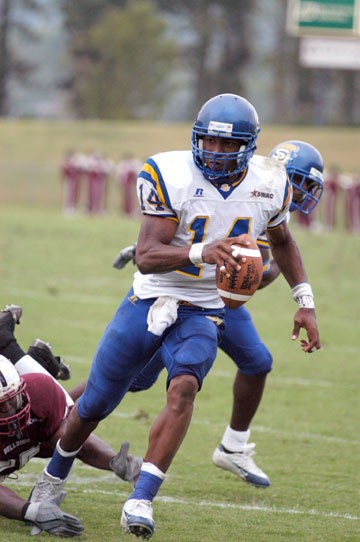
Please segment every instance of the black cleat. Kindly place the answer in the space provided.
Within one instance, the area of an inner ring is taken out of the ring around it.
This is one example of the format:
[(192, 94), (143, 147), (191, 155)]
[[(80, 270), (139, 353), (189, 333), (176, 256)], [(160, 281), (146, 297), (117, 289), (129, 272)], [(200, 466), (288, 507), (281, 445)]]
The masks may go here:
[(5, 321), (7, 317), (7, 313), (11, 313), (13, 320), (15, 324), (19, 324), (20, 323), (20, 319), (22, 315), (22, 308), (16, 305), (12, 304), (8, 305), (6, 305), (0, 312), (0, 319), (1, 317), (3, 312), (5, 316), (3, 316), (3, 317)]
[(32, 357), (44, 368), (56, 379), (61, 380), (66, 380), (70, 379), (71, 374), (71, 370), (69, 366), (64, 363), (61, 357), (54, 355), (50, 345), (40, 339), (36, 339), (29, 348), (27, 353)]

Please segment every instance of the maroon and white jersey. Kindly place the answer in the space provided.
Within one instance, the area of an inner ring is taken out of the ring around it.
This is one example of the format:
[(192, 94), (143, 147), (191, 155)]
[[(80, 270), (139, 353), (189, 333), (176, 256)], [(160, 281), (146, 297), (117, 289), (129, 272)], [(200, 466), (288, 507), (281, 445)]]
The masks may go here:
[(66, 401), (66, 396), (62, 389), (51, 377), (41, 373), (29, 373), (22, 376), (26, 384), (26, 390), (30, 399), (30, 421), (29, 426), (25, 429), (20, 437), (16, 436), (10, 437), (0, 437), (0, 483), (11, 473), (20, 469), (29, 461), (34, 457), (51, 457), (53, 450), (47, 443), (48, 439), (51, 438), (58, 429), (62, 421), (68, 416), (69, 410)]

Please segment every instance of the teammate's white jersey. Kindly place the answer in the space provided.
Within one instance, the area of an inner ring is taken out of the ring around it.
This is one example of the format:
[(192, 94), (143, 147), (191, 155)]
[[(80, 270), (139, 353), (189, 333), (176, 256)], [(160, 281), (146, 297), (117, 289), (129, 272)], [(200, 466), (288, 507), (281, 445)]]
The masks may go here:
[[(161, 216), (176, 220), (178, 227), (171, 245), (190, 247), (192, 243), (210, 243), (216, 240), (248, 233), (255, 239), (266, 229), (276, 227), (285, 219), (291, 200), (292, 190), (284, 166), (276, 160), (267, 157), (255, 156), (251, 159), (246, 174), (233, 185), (223, 184), (218, 188), (204, 178), (201, 172), (194, 164), (191, 151), (175, 151), (158, 154), (147, 160), (138, 178), (137, 189), (142, 212), (146, 214)], [(224, 305), (218, 294), (215, 281), (215, 265), (204, 264), (190, 265), (172, 272), (142, 275), (139, 271), (134, 276), (134, 292), (140, 298), (170, 296), (206, 308), (220, 308)]]

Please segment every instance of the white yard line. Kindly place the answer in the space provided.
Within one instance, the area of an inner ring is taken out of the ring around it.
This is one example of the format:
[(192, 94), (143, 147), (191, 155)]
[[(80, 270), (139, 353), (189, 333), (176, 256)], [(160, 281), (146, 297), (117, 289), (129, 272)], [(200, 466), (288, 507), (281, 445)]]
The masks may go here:
[[(298, 508), (294, 509), (272, 507), (256, 505), (241, 505), (233, 503), (228, 503), (205, 501), (196, 501), (164, 496), (158, 496), (155, 501), (167, 504), (176, 504), (194, 507), (212, 508), (216, 508), (237, 510), (270, 513), (289, 515), (298, 515), (313, 516), (339, 519), (343, 519), (355, 521), (360, 521), (360, 516), (356, 516), (349, 514), (341, 514), (337, 512), (321, 512), (314, 509), (307, 510)], [(105, 495), (118, 497), (124, 493), (122, 492), (110, 491), (102, 490), (98, 491), (91, 489), (84, 489), (83, 493), (97, 494), (97, 493)], [(76, 486), (77, 493), (80, 490), (79, 486)]]
[[(295, 515), (314, 516), (327, 518), (342, 519), (354, 521), (360, 521), (360, 516), (349, 514), (342, 514), (338, 512), (321, 512), (315, 509), (286, 508), (271, 506), (253, 505), (207, 501), (188, 500), (183, 498), (170, 497), (165, 495), (156, 497), (156, 502), (160, 502), (166, 504), (176, 504), (186, 506), (208, 508), (215, 508), (237, 510), (288, 515)], [(75, 491), (77, 493), (105, 495), (113, 497), (126, 499), (130, 492), (119, 489), (109, 490), (93, 489), (94, 485), (101, 483), (118, 484), (118, 481), (110, 473), (97, 476), (91, 476), (91, 468), (85, 465), (78, 465), (78, 469), (82, 469), (86, 475), (82, 475), (73, 473), (66, 487), (68, 491)], [(24, 473), (19, 480), (14, 481), (15, 487), (31, 487), (34, 482), (34, 474), (28, 473)], [(7, 484), (12, 485), (10, 480), (7, 480)], [(35, 459), (34, 461), (44, 461)], [(92, 486), (88, 489), (86, 486)]]

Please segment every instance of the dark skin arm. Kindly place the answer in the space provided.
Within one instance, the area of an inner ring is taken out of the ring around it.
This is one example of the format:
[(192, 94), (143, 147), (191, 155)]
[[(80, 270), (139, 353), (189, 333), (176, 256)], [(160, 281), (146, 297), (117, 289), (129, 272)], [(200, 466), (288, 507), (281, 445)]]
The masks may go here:
[[(272, 283), (281, 273), (279, 268), (277, 264), (273, 258), (270, 262), (269, 267), (265, 274), (263, 274), (262, 280), (258, 288), (258, 289), (262, 289), (266, 287)], [(269, 249), (259, 246), (259, 249), (261, 253), (264, 262), (268, 257)]]
[[(291, 288), (300, 283), (308, 281), (306, 273), (298, 247), (287, 225), (285, 220), (279, 227), (273, 230), (268, 230), (267, 233), (272, 253), (276, 261), (281, 272), (289, 284)], [(299, 337), (300, 329), (305, 328), (307, 335), (307, 340), (301, 339), (301, 347), (304, 352), (310, 352), (321, 347), (320, 339), (316, 321), (315, 309), (300, 308), (296, 313), (294, 317), (294, 326), (291, 339), (295, 340)]]
[[(112, 447), (92, 433), (85, 442), (77, 456), (80, 460), (89, 465), (99, 469), (110, 471), (109, 462), (116, 454)], [(22, 511), (24, 506), (28, 501), (24, 499), (7, 487), (0, 485), (0, 515), (10, 519), (23, 520), (23, 516)], [(63, 434), (65, 429), (66, 421), (63, 421), (58, 429), (47, 442), (52, 450), (54, 450), (57, 442)]]
[[(143, 218), (138, 240), (136, 255), (137, 265), (142, 274), (167, 272), (172, 271), (189, 264), (189, 247), (178, 247), (170, 244), (176, 233), (177, 224), (174, 220), (146, 215)], [(285, 221), (277, 229), (267, 231), (272, 252), (280, 270), (291, 287), (302, 282), (307, 282), (307, 277), (298, 247)], [(306, 329), (308, 341), (301, 339), (301, 346), (304, 352), (311, 352), (313, 348), (319, 349), (321, 345), (316, 321), (315, 310), (311, 309), (299, 309), (294, 316), (294, 326), (291, 339), (297, 339), (301, 328)], [(231, 255), (231, 245), (235, 243), (245, 245), (240, 238), (234, 237), (219, 240), (204, 246), (202, 256), (204, 263), (222, 265), (226, 262), (226, 267), (239, 268), (239, 263)]]
[(68, 392), (71, 398), (72, 398), (74, 402), (77, 401), (84, 391), (86, 386), (86, 381), (83, 382), (73, 388)]
[[(154, 273), (170, 272), (189, 264), (189, 247), (181, 247), (170, 244), (174, 237), (178, 226), (174, 220), (147, 215), (144, 215), (141, 226), (136, 251), (136, 263), (141, 273), (145, 274)], [(238, 237), (233, 237), (219, 240), (205, 245), (203, 251), (202, 256), (204, 263), (223, 265), (225, 261), (228, 267), (238, 268), (240, 263), (231, 256), (231, 245), (238, 242), (241, 243)]]
[(272, 283), (281, 273), (279, 268), (277, 264), (273, 258), (270, 262), (269, 268), (266, 273), (267, 274), (263, 275), (262, 280), (258, 289), (262, 289), (266, 287)]
[(22, 510), (27, 501), (22, 498), (13, 491), (7, 487), (0, 485), (0, 515), (11, 519), (19, 520), (23, 520)]
[[(83, 445), (77, 456), (81, 461), (93, 467), (98, 469), (110, 471), (109, 462), (116, 454), (113, 448), (107, 443), (94, 434), (91, 434), (86, 440)], [(58, 429), (47, 442), (54, 450), (58, 440), (62, 437), (65, 431), (66, 421), (65, 419)]]

